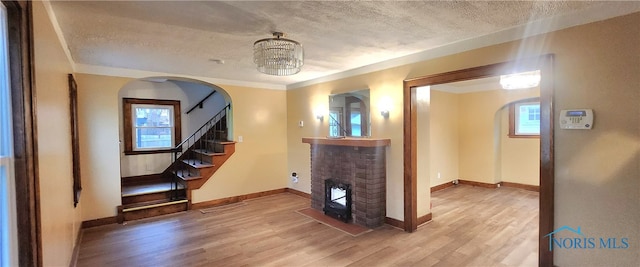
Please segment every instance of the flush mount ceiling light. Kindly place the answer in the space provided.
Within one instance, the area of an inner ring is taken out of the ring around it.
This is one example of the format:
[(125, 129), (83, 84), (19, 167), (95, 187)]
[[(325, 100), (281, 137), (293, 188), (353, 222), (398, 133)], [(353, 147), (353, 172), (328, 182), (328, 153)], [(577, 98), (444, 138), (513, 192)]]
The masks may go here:
[(536, 87), (539, 85), (541, 77), (540, 74), (540, 70), (518, 73), (506, 75), (500, 75), (500, 83), (503, 89), (511, 90), (512, 89), (523, 89)]
[(254, 43), (254, 62), (257, 66), (257, 70), (263, 73), (271, 75), (282, 76), (292, 75), (300, 72), (301, 68), (304, 64), (304, 52), (302, 46), (297, 42), (289, 39), (281, 38), (284, 34), (281, 32), (273, 32), (274, 38), (268, 38), (259, 40)]

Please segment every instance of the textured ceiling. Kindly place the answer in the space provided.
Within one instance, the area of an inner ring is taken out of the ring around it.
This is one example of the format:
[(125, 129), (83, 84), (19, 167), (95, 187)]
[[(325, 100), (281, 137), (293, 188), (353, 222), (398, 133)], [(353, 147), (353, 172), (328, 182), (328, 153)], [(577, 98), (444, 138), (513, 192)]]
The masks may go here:
[[(238, 81), (283, 85), (298, 83), (455, 43), (522, 25), (534, 20), (545, 19), (601, 7), (602, 2), (527, 1), (511, 2), (465, 2), (333, 1), (231, 1), (227, 2), (211, 1), (198, 2), (192, 1), (52, 1), (51, 6), (74, 62), (81, 65), (188, 75)], [(305, 65), (300, 73), (292, 76), (278, 77), (262, 74), (255, 70), (252, 55), (253, 42), (259, 39), (270, 37), (272, 31), (283, 31), (288, 38), (301, 42), (305, 50)], [(223, 59), (225, 64), (216, 64), (209, 59)]]

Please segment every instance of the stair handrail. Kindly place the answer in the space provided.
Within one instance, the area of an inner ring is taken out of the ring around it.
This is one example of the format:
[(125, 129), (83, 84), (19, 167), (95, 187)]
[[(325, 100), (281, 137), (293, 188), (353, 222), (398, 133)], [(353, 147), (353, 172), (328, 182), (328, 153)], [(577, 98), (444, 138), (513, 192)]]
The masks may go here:
[(227, 109), (231, 109), (231, 104), (229, 103), (204, 124), (190, 136), (173, 148), (174, 152), (181, 149), (183, 145), (188, 144), (190, 139), (194, 138), (197, 134), (202, 132), (202, 128), (203, 129), (207, 126), (214, 126), (210, 124), (216, 119), (220, 120), (219, 119), (226, 115), (227, 111)]
[(199, 102), (187, 111), (186, 114), (188, 114), (198, 107), (202, 109), (203, 107), (203, 103), (210, 97), (218, 91), (215, 90), (213, 91), (205, 97)]
[[(224, 107), (192, 134), (179, 144), (170, 150), (174, 153), (173, 161), (170, 166), (164, 172), (171, 172), (172, 181), (172, 192), (173, 190), (172, 198), (179, 199), (180, 197), (178, 193), (180, 184), (182, 184), (184, 189), (186, 188), (185, 184), (177, 176), (179, 171), (183, 172), (179, 174), (184, 176), (185, 169), (177, 169), (177, 161), (182, 159), (186, 152), (198, 142), (202, 144), (204, 137), (211, 137), (212, 134), (215, 141), (217, 137), (215, 131), (213, 134), (211, 129), (218, 130), (228, 130), (226, 129), (213, 129), (221, 124), (221, 120), (225, 118), (231, 108), (231, 102)], [(191, 177), (191, 173), (187, 169), (187, 175)], [(195, 165), (196, 158), (194, 158), (193, 162)], [(200, 158), (200, 163), (202, 163), (202, 158)], [(229, 128), (228, 127), (225, 123), (225, 128)]]

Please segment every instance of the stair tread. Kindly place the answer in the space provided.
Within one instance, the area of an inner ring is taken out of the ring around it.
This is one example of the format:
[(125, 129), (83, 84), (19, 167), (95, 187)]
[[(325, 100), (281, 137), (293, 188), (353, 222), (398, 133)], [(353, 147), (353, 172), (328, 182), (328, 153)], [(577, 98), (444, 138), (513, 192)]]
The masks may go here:
[(226, 153), (222, 152), (214, 152), (209, 150), (203, 149), (194, 149), (193, 151), (197, 153), (203, 154), (209, 156), (215, 156), (222, 155), (226, 155)]
[[(182, 172), (179, 170), (178, 171), (174, 171), (174, 174), (183, 180), (187, 181), (191, 180), (195, 180), (203, 178), (199, 175), (185, 176), (184, 175), (180, 173)], [(187, 173), (189, 172), (185, 170), (186, 174)]]
[(201, 162), (200, 160), (196, 159), (186, 159), (182, 160), (182, 162), (195, 168), (204, 168), (211, 167), (215, 166), (211, 163), (207, 162)]
[(122, 204), (123, 212), (131, 211), (132, 209), (136, 210), (143, 209), (147, 207), (165, 206), (168, 205), (178, 204), (187, 202), (187, 200), (185, 199), (175, 200), (165, 199), (161, 199), (163, 200), (158, 200), (142, 202), (123, 205)]
[[(130, 185), (122, 186), (121, 193), (123, 197), (135, 196), (147, 194), (157, 193), (171, 191), (173, 182), (153, 182), (155, 183), (150, 183), (138, 185)], [(178, 189), (184, 189), (184, 185), (178, 184)]]

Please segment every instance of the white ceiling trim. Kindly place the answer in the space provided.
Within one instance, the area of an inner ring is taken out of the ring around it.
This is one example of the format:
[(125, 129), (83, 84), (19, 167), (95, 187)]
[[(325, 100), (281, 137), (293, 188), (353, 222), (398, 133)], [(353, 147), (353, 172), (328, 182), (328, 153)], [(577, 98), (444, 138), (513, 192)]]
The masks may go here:
[(276, 90), (286, 90), (285, 85), (266, 83), (261, 83), (242, 81), (222, 79), (179, 74), (158, 72), (131, 69), (117, 68), (93, 65), (81, 64), (75, 64), (76, 68), (75, 72), (87, 74), (111, 76), (139, 79), (154, 77), (166, 77), (185, 78), (203, 81), (222, 87), (226, 85), (248, 87)]
[(626, 15), (640, 11), (640, 0), (634, 8), (628, 9), (620, 8), (614, 5), (588, 9), (583, 11), (552, 18), (534, 21), (529, 23), (475, 38), (459, 41), (421, 52), (362, 67), (314, 79), (287, 85), (287, 89), (296, 89), (312, 85), (364, 74), (415, 63), (493, 45), (518, 40), (537, 35), (560, 30), (571, 27), (603, 20), (614, 17)]
[(65, 39), (56, 16), (51, 6), (50, 0), (44, 0), (43, 4), (47, 14), (56, 34), (64, 52), (70, 64), (73, 71), (76, 72), (76, 66), (75, 62), (72, 57), (67, 43)]

